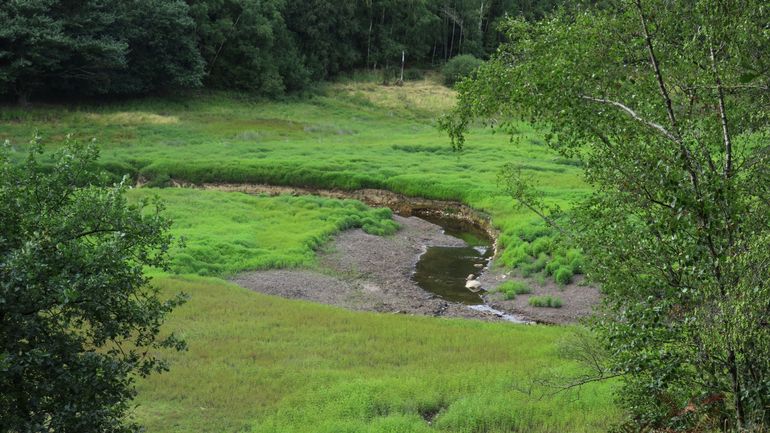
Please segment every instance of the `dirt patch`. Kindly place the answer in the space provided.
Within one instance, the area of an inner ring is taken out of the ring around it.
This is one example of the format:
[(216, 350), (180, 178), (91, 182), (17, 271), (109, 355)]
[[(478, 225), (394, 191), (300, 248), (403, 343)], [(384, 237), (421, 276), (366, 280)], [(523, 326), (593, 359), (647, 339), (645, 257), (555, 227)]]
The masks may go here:
[[(484, 273), (479, 279), (484, 287), (490, 290), (484, 297), (486, 303), (495, 309), (524, 317), (535, 322), (557, 324), (573, 323), (590, 315), (594, 307), (600, 303), (601, 299), (600, 289), (584, 284), (583, 276), (577, 276), (574, 282), (565, 286), (559, 286), (550, 279), (542, 284), (530, 279), (518, 278), (510, 273), (495, 269)], [(503, 282), (511, 280), (522, 281), (532, 290), (531, 294), (518, 295), (512, 300), (505, 300), (503, 295), (492, 290)], [(550, 296), (560, 298), (564, 305), (560, 308), (552, 308), (532, 307), (528, 303), (531, 296)]]
[(395, 235), (385, 237), (370, 235), (359, 229), (346, 231), (337, 235), (327, 248), (319, 254), (320, 270), (275, 270), (244, 273), (231, 280), (241, 286), (263, 293), (294, 299), (302, 299), (356, 310), (437, 316), (472, 318), (487, 320), (500, 320), (495, 314), (473, 310), (462, 304), (445, 301), (421, 289), (410, 278), (419, 256), (430, 246), (463, 246), (463, 241), (444, 234), (439, 226), (417, 218), (395, 216), (396, 221), (403, 227)]

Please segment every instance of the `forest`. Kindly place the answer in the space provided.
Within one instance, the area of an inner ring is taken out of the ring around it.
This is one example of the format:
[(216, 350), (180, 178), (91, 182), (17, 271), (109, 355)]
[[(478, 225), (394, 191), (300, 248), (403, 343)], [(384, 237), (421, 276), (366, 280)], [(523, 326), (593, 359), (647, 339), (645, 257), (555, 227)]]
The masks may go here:
[(270, 97), (303, 90), (315, 82), (358, 69), (382, 70), (385, 78), (394, 80), (404, 52), (408, 68), (436, 68), (455, 56), (466, 53), (483, 59), (493, 52), (502, 38), (499, 25), (506, 16), (522, 16), (535, 19), (554, 7), (555, 1), (483, 0), (360, 0), (343, 2), (327, 0), (172, 0), (85, 1), (15, 0), (0, 4), (0, 21), (9, 23), (0, 32), (0, 93), (23, 102), (33, 97), (145, 94), (203, 87), (221, 89), (243, 90)]

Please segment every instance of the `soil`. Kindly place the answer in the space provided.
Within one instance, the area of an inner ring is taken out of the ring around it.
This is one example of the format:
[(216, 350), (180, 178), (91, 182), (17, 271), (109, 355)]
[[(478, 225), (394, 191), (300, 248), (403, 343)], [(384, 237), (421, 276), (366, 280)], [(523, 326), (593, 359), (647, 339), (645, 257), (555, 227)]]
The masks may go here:
[[(320, 253), (318, 270), (273, 270), (243, 273), (232, 279), (236, 284), (263, 293), (294, 299), (302, 299), (356, 310), (421, 315), (470, 318), (494, 321), (503, 320), (494, 313), (474, 310), (465, 305), (443, 300), (417, 286), (411, 278), (419, 256), (430, 246), (464, 246), (464, 241), (444, 234), (441, 227), (418, 218), (394, 216), (402, 228), (394, 235), (385, 237), (370, 235), (359, 229), (342, 232)], [(498, 310), (533, 321), (545, 323), (569, 323), (587, 315), (599, 299), (598, 289), (573, 284), (563, 288), (547, 284), (543, 286), (533, 286), (534, 294), (550, 294), (564, 299), (564, 306), (559, 309), (534, 308), (527, 304), (528, 295), (519, 295), (515, 301), (500, 300), (497, 294), (487, 295), (489, 305)], [(493, 287), (511, 277), (499, 271), (486, 270), (479, 279), (485, 287)]]

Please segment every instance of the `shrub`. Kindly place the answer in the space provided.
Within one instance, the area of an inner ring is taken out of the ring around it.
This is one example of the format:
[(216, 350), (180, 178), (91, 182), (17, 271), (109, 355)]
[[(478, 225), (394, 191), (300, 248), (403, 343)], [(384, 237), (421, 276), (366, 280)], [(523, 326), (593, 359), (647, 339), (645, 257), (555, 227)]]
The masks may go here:
[(530, 306), (544, 308), (562, 308), (563, 302), (560, 298), (556, 297), (548, 296), (532, 296), (528, 302)]
[(471, 55), (459, 55), (447, 62), (442, 71), (444, 76), (444, 83), (448, 86), (453, 86), (458, 82), (472, 75), (481, 65), (483, 61)]

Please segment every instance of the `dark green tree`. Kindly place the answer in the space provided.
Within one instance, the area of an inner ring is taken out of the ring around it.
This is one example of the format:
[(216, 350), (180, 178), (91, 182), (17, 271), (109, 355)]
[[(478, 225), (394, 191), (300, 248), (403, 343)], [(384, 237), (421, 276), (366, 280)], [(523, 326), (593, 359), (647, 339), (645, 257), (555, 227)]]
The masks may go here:
[(193, 33), (194, 27), (185, 1), (133, 0), (114, 2), (99, 0), (9, 0), (0, 4), (0, 92), (17, 96), (20, 102), (25, 103), (31, 94), (51, 94), (86, 95), (112, 93), (136, 93), (159, 90), (194, 87), (201, 85), (203, 67)]
[(16, 95), (23, 105), (32, 93), (55, 89), (70, 89), (85, 93), (104, 92), (110, 87), (109, 71), (126, 66), (125, 56), (129, 46), (112, 32), (116, 17), (109, 2), (96, 0), (74, 1), (50, 0), (10, 0), (0, 3), (0, 87), (3, 93)]
[(258, 0), (188, 0), (196, 27), (199, 47), (206, 64), (206, 84), (211, 87), (247, 90), (270, 96), (280, 95), (287, 90), (302, 89), (308, 82), (308, 73), (300, 53), (287, 27), (282, 13), (284, 4), (281, 0), (262, 1)]
[(189, 6), (182, 0), (127, 0), (116, 3), (114, 7), (118, 15), (114, 34), (129, 47), (125, 57), (126, 67), (117, 69), (110, 77), (109, 93), (142, 93), (201, 87), (203, 78), (204, 63), (199, 51), (195, 35), (196, 24), (189, 15)]
[(153, 354), (160, 347), (184, 348), (175, 337), (159, 337), (160, 327), (166, 315), (183, 300), (181, 296), (163, 301), (144, 273), (147, 266), (164, 268), (171, 239), (167, 232), (170, 222), (161, 215), (162, 206), (148, 203), (128, 204), (124, 195), (127, 188), (125, 182), (107, 187), (94, 169), (97, 153), (95, 147), (72, 144), (59, 151), (52, 166), (42, 165), (38, 158), (40, 147), (35, 144), (26, 162), (11, 162), (8, 145), (0, 148), (0, 390), (0, 426), (4, 432), (137, 432), (137, 427), (124, 421), (134, 390), (134, 378), (165, 369), (166, 365)]
[[(524, 119), (549, 128), (548, 145), (566, 155), (583, 159), (587, 181), (595, 187), (591, 197), (577, 206), (571, 227), (562, 227), (588, 254), (587, 274), (604, 290), (604, 309), (592, 323), (609, 355), (605, 376), (620, 376), (623, 384), (619, 397), (636, 427), (648, 431), (731, 429), (739, 431), (762, 431), (770, 425), (770, 251), (770, 187), (770, 6), (760, 0), (716, 1), (617, 0), (604, 3), (603, 9), (575, 9), (534, 25), (517, 19), (507, 26), (508, 41), (474, 79), (461, 84), (459, 109), (446, 124), (459, 147), (463, 144), (462, 130), (477, 116), (515, 129), (515, 119)], [(545, 198), (535, 193), (516, 169), (507, 174), (507, 184), (516, 199), (553, 222)]]

